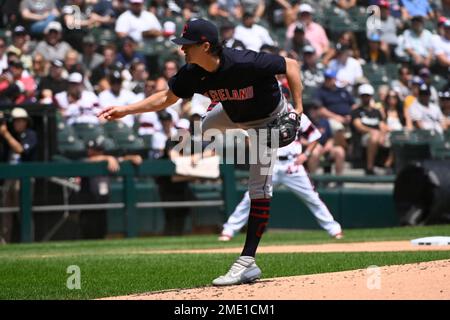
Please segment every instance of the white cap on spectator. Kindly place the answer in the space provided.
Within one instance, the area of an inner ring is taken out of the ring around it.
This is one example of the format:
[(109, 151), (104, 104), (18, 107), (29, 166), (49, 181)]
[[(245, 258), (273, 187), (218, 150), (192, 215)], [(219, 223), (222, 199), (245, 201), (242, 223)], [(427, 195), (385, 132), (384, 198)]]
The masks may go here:
[(299, 13), (306, 12), (310, 13), (314, 13), (314, 10), (311, 5), (307, 4), (301, 4), (299, 7)]
[(51, 21), (46, 27), (44, 31), (45, 34), (48, 34), (50, 30), (55, 30), (59, 32), (62, 32), (62, 25), (60, 23), (56, 21)]
[(28, 114), (26, 110), (22, 108), (18, 107), (17, 107), (12, 110), (11, 115), (13, 119), (28, 118)]
[(175, 34), (176, 32), (176, 24), (174, 22), (170, 21), (165, 21), (163, 25), (164, 35), (166, 36), (170, 36)]
[(176, 124), (176, 126), (178, 129), (182, 129), (189, 130), (190, 126), (190, 124), (189, 120), (185, 119), (182, 118), (181, 120), (180, 118)]
[(142, 3), (145, 1), (143, 0), (129, 0), (130, 3)]
[(358, 94), (361, 95), (369, 95), (373, 96), (374, 94), (374, 87), (369, 84), (363, 84), (359, 86), (358, 90)]
[(76, 72), (72, 73), (71, 73), (68, 78), (68, 82), (73, 83), (82, 83), (83, 81), (83, 77), (80, 73)]

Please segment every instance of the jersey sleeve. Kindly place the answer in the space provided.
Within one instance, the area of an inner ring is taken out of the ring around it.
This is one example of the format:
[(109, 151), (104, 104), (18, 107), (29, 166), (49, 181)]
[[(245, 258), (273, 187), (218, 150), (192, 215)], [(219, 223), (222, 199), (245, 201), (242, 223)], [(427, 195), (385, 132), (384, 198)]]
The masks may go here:
[(286, 74), (286, 63), (285, 58), (277, 55), (262, 52), (256, 53), (252, 51), (248, 51), (247, 55), (254, 55), (254, 63), (253, 67), (257, 74), (263, 76), (270, 76), (280, 74)]
[(170, 89), (177, 97), (182, 98), (191, 98), (196, 92), (195, 88), (197, 81), (193, 74), (192, 69), (189, 68), (187, 64), (180, 69), (176, 75), (169, 79), (168, 84)]
[(301, 129), (301, 135), (309, 142), (307, 143), (311, 143), (321, 138), (321, 134), (319, 130), (317, 128), (310, 120), (305, 114), (302, 114), (300, 131)]

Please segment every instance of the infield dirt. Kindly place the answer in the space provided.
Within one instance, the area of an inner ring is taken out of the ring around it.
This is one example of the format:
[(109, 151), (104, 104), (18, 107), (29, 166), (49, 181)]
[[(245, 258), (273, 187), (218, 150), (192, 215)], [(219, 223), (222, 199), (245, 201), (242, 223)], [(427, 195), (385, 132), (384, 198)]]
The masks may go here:
[[(108, 298), (106, 299), (135, 300), (194, 300), (198, 299), (207, 300), (273, 300), (282, 299), (291, 300), (326, 299), (333, 300), (404, 299), (426, 299), (450, 300), (450, 259), (437, 261), (381, 267), (377, 269), (366, 269), (310, 275), (286, 277), (281, 277), (260, 280), (252, 284), (227, 287), (204, 287), (200, 288), (171, 290)], [(341, 252), (370, 251), (405, 251), (428, 250), (450, 250), (450, 246), (411, 246), (410, 242), (402, 241), (396, 242), (368, 243), (346, 243), (318, 245), (261, 247), (259, 252)], [(235, 252), (235, 248), (227, 249), (179, 251), (185, 253), (189, 252), (196, 253), (223, 253)]]

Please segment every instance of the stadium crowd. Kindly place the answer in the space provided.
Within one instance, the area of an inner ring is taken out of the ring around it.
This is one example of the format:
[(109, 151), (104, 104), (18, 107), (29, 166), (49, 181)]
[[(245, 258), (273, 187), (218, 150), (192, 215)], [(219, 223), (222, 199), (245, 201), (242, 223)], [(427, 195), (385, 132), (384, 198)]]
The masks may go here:
[[(166, 88), (168, 80), (184, 62), (181, 50), (169, 40), (181, 32), (186, 20), (204, 16), (218, 24), (224, 46), (269, 52), (294, 58), (300, 62), (304, 88), (304, 110), (322, 132), (320, 143), (307, 162), (310, 172), (314, 172), (325, 162), (334, 163), (335, 174), (342, 174), (345, 161), (355, 164), (362, 161), (366, 174), (374, 174), (376, 165), (390, 169), (395, 160), (390, 148), (392, 134), (398, 131), (430, 130), (442, 136), (450, 125), (450, 1), (404, 0), (328, 0), (310, 1), (288, 0), (95, 0), (5, 0), (0, 10), (0, 104), (15, 106), (32, 103), (57, 106), (59, 117), (58, 144), (72, 146), (75, 139), (87, 143), (96, 137), (73, 129), (89, 130), (104, 135), (105, 150), (113, 150), (113, 144), (120, 144), (120, 132), (125, 132), (125, 146), (141, 143), (149, 148), (143, 158), (158, 158), (162, 156), (169, 138), (180, 130), (193, 130), (193, 120), (206, 111), (210, 101), (202, 96), (194, 96), (192, 100), (180, 100), (166, 111), (126, 117), (113, 128), (99, 122), (96, 113), (106, 106), (129, 104)], [(16, 149), (9, 146), (2, 156), (2, 161), (11, 162)], [(6, 146), (12, 140), (2, 126), (0, 141)], [(279, 81), (288, 99), (290, 94), (286, 79), (280, 76)], [(70, 157), (70, 147), (59, 151)], [(11, 133), (20, 142), (20, 133)], [(371, 17), (368, 8), (376, 11)]]

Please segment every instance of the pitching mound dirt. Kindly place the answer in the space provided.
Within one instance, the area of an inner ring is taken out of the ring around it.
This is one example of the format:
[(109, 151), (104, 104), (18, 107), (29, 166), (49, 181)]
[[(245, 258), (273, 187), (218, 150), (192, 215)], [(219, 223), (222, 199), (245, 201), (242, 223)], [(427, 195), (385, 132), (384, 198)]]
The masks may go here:
[(429, 299), (450, 300), (450, 259), (430, 262), (382, 267), (378, 269), (363, 269), (350, 271), (291, 277), (285, 277), (261, 280), (252, 284), (227, 287), (208, 287), (179, 290), (172, 290), (119, 297), (107, 298), (117, 300), (236, 300), (276, 300), (280, 299), (293, 300), (306, 300), (315, 299), (340, 300), (403, 299), (407, 300), (414, 299), (424, 300)]
[[(286, 253), (329, 252), (382, 252), (415, 251), (427, 251), (450, 250), (450, 246), (421, 246), (413, 245), (408, 241), (384, 241), (380, 242), (368, 242), (346, 243), (332, 243), (308, 245), (291, 245), (269, 246), (262, 246), (258, 248), (258, 253)], [(172, 250), (150, 251), (140, 251), (137, 253), (146, 254), (163, 254), (186, 253), (239, 253), (242, 251), (242, 247), (237, 247), (235, 248), (203, 249), (187, 250)]]

